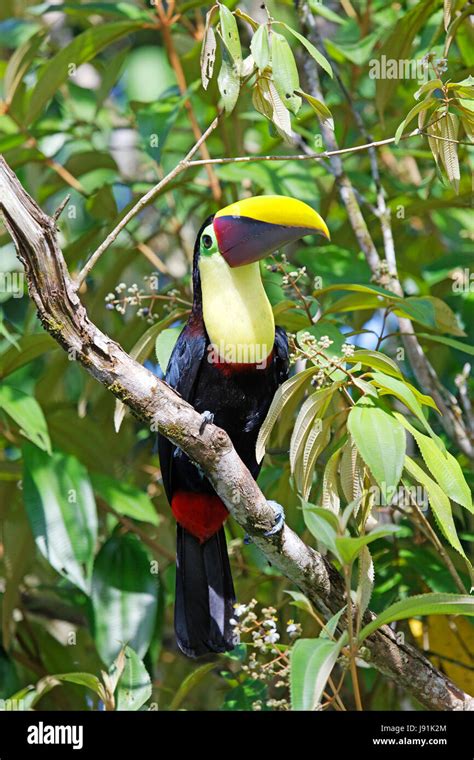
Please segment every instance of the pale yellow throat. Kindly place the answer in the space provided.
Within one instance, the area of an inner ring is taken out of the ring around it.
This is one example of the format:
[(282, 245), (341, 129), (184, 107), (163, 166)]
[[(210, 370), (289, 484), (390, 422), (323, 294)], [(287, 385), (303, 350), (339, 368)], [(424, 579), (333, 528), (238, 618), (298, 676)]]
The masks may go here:
[(204, 323), (214, 352), (219, 360), (235, 363), (261, 364), (273, 349), (275, 337), (275, 327), (272, 309), (262, 284), (258, 262), (231, 269), (219, 253), (208, 257), (201, 256), (199, 262), (201, 281)]

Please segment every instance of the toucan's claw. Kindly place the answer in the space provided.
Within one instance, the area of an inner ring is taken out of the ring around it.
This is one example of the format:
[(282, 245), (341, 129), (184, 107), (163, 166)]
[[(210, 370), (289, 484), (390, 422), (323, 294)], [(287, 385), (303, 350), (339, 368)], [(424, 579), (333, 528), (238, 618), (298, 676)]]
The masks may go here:
[(264, 533), (264, 536), (267, 537), (274, 535), (280, 531), (283, 527), (285, 523), (285, 515), (284, 508), (279, 504), (275, 501), (271, 500), (266, 501), (273, 510), (275, 515), (275, 522), (273, 527), (269, 530)]
[(199, 430), (199, 434), (202, 435), (204, 431), (207, 424), (212, 424), (214, 420), (214, 415), (212, 412), (205, 410), (201, 415), (201, 424)]

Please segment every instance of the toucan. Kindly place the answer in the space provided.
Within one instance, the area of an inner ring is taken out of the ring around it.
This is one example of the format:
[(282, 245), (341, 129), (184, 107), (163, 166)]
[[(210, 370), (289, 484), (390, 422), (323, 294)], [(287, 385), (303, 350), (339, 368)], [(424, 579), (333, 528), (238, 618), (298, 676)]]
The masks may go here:
[[(309, 234), (321, 234), (329, 239), (329, 231), (322, 217), (308, 205), (294, 198), (279, 196), (257, 196), (232, 203), (206, 219), (197, 235), (193, 260), (193, 305), (189, 318), (174, 347), (164, 380), (202, 415), (203, 424), (212, 422), (227, 432), (238, 454), (256, 480), (260, 469), (255, 452), (257, 436), (278, 387), (287, 379), (289, 367), (288, 343), (285, 331), (275, 325), (273, 312), (262, 282), (259, 261), (282, 246)], [(185, 655), (193, 657), (228, 651), (235, 646), (233, 624), (235, 596), (224, 531), (228, 511), (201, 470), (176, 446), (160, 435), (158, 445), (163, 485), (177, 523), (177, 548), (175, 614), (175, 630), (178, 646)], [(280, 506), (272, 502), (275, 510), (275, 525), (271, 532), (279, 530), (284, 518)]]

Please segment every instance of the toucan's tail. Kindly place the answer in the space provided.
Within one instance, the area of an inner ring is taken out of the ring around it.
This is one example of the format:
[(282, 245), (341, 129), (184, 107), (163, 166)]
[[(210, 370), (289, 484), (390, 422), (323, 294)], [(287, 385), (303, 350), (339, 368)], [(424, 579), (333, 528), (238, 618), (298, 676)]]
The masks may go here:
[(192, 657), (232, 650), (235, 643), (233, 630), (230, 621), (234, 614), (235, 596), (223, 527), (209, 539), (202, 543), (195, 537), (178, 524), (177, 529), (177, 558), (175, 614), (175, 631), (178, 644), (183, 653)]

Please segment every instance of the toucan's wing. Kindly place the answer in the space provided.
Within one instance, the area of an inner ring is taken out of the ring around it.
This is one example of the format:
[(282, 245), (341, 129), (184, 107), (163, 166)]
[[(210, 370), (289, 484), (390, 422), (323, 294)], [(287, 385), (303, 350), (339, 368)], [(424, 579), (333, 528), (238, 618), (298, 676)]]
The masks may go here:
[[(208, 339), (203, 325), (190, 322), (185, 326), (176, 343), (169, 361), (164, 380), (181, 395), (183, 399), (192, 403), (195, 385), (201, 365), (205, 355)], [(171, 477), (173, 454), (176, 448), (169, 440), (158, 433), (158, 450), (163, 483), (168, 499), (171, 503), (172, 492), (171, 485)]]

